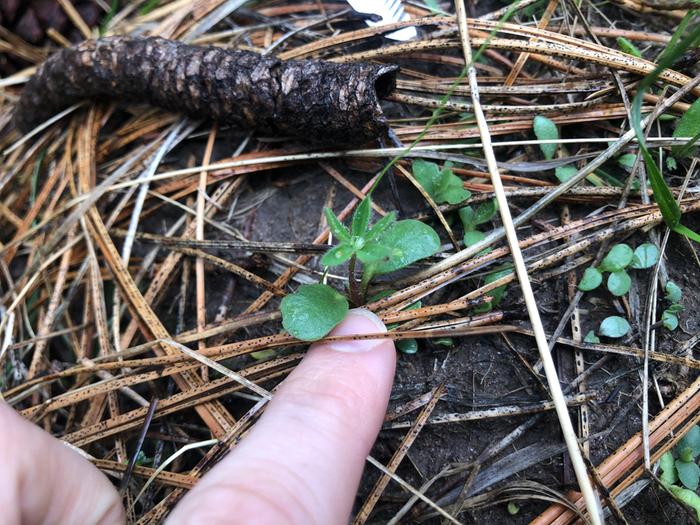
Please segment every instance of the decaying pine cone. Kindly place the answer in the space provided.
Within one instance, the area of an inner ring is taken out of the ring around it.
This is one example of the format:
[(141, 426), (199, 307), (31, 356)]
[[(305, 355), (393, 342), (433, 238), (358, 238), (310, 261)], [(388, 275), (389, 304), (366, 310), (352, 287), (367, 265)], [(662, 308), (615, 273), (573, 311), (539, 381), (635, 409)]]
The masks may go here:
[(110, 37), (86, 42), (52, 55), (26, 84), (14, 115), (15, 123), (20, 130), (28, 131), (58, 112), (83, 99), (121, 98), (134, 102), (145, 102), (200, 118), (207, 117), (245, 129), (253, 128), (273, 135), (291, 135), (316, 142), (358, 144), (377, 137), (386, 130), (386, 121), (378, 101), (394, 89), (398, 66), (366, 64), (341, 64), (312, 60), (287, 62), (249, 52), (234, 51), (213, 47), (194, 46), (159, 38)]

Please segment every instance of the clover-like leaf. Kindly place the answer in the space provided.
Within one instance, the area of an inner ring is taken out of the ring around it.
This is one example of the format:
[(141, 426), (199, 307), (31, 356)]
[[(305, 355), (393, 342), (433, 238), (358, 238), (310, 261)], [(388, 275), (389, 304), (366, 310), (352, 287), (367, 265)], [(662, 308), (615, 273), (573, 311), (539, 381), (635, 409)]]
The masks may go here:
[[(559, 140), (559, 134), (558, 129), (555, 123), (546, 117), (538, 115), (534, 118), (533, 125), (534, 133), (539, 140)], [(540, 144), (540, 149), (547, 160), (551, 160), (554, 156), (557, 150), (558, 146), (556, 143), (548, 143), (546, 144)]]
[(677, 315), (669, 310), (665, 310), (662, 314), (661, 322), (666, 329), (673, 331), (678, 327), (679, 321)]
[(370, 273), (374, 275), (388, 273), (405, 267), (414, 262), (434, 254), (440, 249), (440, 239), (436, 232), (428, 225), (416, 220), (410, 219), (396, 222), (387, 229), (377, 238), (377, 242), (391, 250), (388, 260), (372, 264)]
[(679, 303), (682, 297), (682, 291), (680, 287), (676, 283), (672, 281), (667, 281), (665, 288), (665, 299), (673, 303)]
[(321, 264), (324, 266), (335, 266), (345, 263), (353, 254), (355, 249), (351, 245), (343, 243), (334, 247), (325, 253), (321, 260)]
[(610, 273), (607, 282), (607, 288), (615, 296), (619, 297), (627, 293), (631, 286), (631, 279), (625, 270), (621, 270)]
[(675, 461), (672, 452), (668, 451), (663, 454), (659, 461), (659, 466), (661, 471), (660, 480), (664, 483), (668, 485), (674, 484), (677, 480), (677, 473), (675, 465)]
[(633, 258), (630, 266), (635, 269), (646, 269), (655, 265), (658, 261), (660, 256), (660, 252), (656, 245), (652, 243), (645, 243), (635, 248)]
[(626, 244), (615, 244), (602, 261), (599, 267), (600, 271), (616, 272), (625, 269), (632, 261), (634, 253), (632, 249)]
[(599, 333), (605, 337), (614, 338), (619, 338), (625, 336), (631, 329), (631, 328), (627, 320), (618, 316), (610, 316), (603, 320), (599, 328)]
[(361, 236), (367, 231), (371, 214), (371, 199), (368, 195), (359, 204), (354, 212), (351, 224), (351, 234), (354, 236)]
[(349, 308), (348, 302), (344, 296), (329, 286), (322, 284), (302, 285), (295, 293), (288, 295), (282, 299), (280, 308), (282, 315), (283, 326), (292, 336), (305, 341), (313, 341), (322, 338), (343, 320)]
[(676, 445), (678, 449), (689, 448), (692, 454), (692, 460), (700, 454), (700, 426), (694, 425), (680, 440), (677, 445)]
[(342, 224), (338, 218), (330, 208), (325, 208), (324, 211), (329, 228), (331, 232), (335, 237), (341, 241), (347, 242), (351, 239), (350, 233), (346, 227)]
[(601, 284), (603, 277), (601, 273), (595, 267), (590, 267), (585, 270), (580, 282), (578, 286), (579, 290), (584, 291), (590, 291), (595, 289)]
[(693, 491), (697, 490), (700, 479), (700, 467), (692, 461), (683, 461), (679, 459), (675, 463), (678, 477), (682, 484), (688, 489)]
[(589, 330), (583, 340), (585, 343), (594, 344), (598, 344), (601, 342), (593, 330)]

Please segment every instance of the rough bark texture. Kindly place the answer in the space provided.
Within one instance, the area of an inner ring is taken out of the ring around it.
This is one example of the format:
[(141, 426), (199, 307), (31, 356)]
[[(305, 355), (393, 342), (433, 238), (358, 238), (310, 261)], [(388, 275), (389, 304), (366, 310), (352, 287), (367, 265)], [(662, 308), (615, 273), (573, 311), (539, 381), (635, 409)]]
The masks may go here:
[(359, 143), (378, 137), (387, 126), (377, 99), (393, 91), (397, 67), (371, 64), (338, 64), (322, 61), (285, 61), (248, 52), (234, 51), (214, 47), (194, 46), (159, 38), (110, 37), (85, 42), (55, 54), (48, 59), (26, 85), (15, 112), (15, 123), (22, 131), (28, 131), (61, 110), (83, 99), (120, 98), (135, 102), (145, 102), (200, 118), (210, 118), (245, 129), (252, 128), (275, 135), (292, 135), (316, 142), (331, 143)]

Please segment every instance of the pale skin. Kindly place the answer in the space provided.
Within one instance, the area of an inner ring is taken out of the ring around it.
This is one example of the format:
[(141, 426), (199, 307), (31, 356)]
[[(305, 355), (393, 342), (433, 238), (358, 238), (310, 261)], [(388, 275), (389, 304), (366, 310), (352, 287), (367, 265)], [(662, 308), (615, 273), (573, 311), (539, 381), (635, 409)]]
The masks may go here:
[[(169, 516), (167, 524), (341, 525), (347, 523), (366, 458), (382, 424), (393, 380), (396, 359), (393, 341), (377, 339), (312, 345), (301, 363), (284, 381), (251, 432), (184, 497)], [(72, 525), (76, 523), (109, 525), (126, 523), (122, 503), (112, 483), (88, 461), (59, 441), (24, 419), (4, 403), (0, 402), (0, 506), (3, 523), (10, 525)], [(365, 310), (352, 310), (332, 335), (364, 334), (386, 331), (378, 317)]]

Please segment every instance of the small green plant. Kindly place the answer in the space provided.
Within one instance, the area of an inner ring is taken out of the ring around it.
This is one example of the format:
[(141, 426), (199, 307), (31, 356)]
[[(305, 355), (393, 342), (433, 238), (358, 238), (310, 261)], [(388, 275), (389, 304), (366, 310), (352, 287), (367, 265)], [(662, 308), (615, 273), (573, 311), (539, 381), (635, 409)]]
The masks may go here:
[[(621, 338), (628, 334), (631, 328), (627, 320), (619, 316), (609, 316), (600, 323), (599, 330), (600, 335), (610, 338)], [(594, 333), (592, 337), (596, 337)]]
[(438, 165), (432, 162), (428, 162), (421, 159), (413, 162), (412, 167), (413, 175), (420, 184), (427, 192), (437, 204), (458, 204), (470, 198), (471, 193), (464, 188), (463, 181), (451, 171), (452, 164), (448, 161), (441, 170)]
[[(498, 210), (497, 200), (493, 199), (480, 204), (476, 210), (470, 206), (461, 207), (458, 214), (465, 230), (464, 239), (465, 246), (471, 246), (482, 240), (486, 237), (486, 233), (475, 228), (480, 225), (488, 222), (494, 217)], [(479, 253), (482, 255), (490, 252), (491, 248), (487, 248)]]
[(671, 304), (663, 311), (661, 321), (664, 327), (671, 331), (675, 330), (678, 326), (679, 322), (677, 314), (684, 309), (680, 302), (682, 298), (682, 291), (679, 286), (672, 281), (668, 281), (665, 286), (665, 293), (664, 298)]
[(665, 453), (659, 460), (660, 472), (659, 478), (662, 484), (679, 500), (688, 505), (696, 511), (698, 519), (700, 521), (700, 497), (696, 493), (700, 479), (700, 468), (695, 461), (700, 453), (700, 426), (694, 425), (672, 450)]
[(613, 295), (620, 297), (629, 291), (631, 284), (631, 279), (626, 269), (648, 269), (655, 265), (660, 255), (658, 248), (653, 243), (644, 243), (634, 250), (626, 244), (615, 244), (597, 267), (590, 267), (585, 270), (579, 285), (579, 291), (590, 291), (599, 287), (603, 281), (604, 273), (609, 273), (607, 281), (607, 288)]
[[(367, 196), (358, 206), (352, 218), (349, 230), (328, 207), (324, 210), (329, 227), (338, 244), (324, 255), (320, 262), (327, 267), (336, 266), (348, 262), (350, 300), (356, 306), (364, 304), (367, 288), (373, 277), (398, 270), (436, 253), (440, 247), (440, 238), (431, 227), (417, 220), (397, 220), (394, 212), (388, 214), (370, 227), (371, 209), (371, 199)], [(296, 292), (285, 297), (280, 305), (284, 328), (293, 336), (306, 341), (321, 339), (344, 318), (349, 308), (349, 302), (340, 292), (325, 284), (302, 285)], [(362, 263), (362, 277), (358, 282), (357, 262)]]

